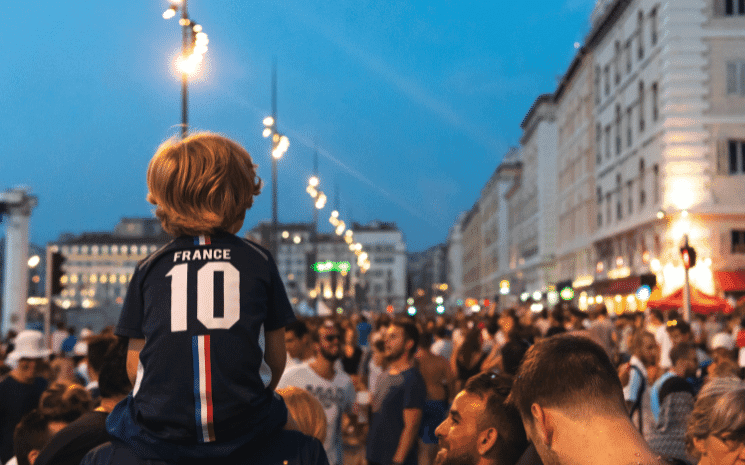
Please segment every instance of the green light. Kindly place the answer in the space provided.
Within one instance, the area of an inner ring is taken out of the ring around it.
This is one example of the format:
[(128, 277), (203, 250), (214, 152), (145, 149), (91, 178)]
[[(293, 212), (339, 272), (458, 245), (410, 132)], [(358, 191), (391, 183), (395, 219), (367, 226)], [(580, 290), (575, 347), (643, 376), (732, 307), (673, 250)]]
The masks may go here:
[(439, 314), (443, 314), (445, 310), (445, 307), (443, 305), (439, 305), (438, 307), (437, 305), (436, 312)]
[(322, 262), (318, 262), (312, 265), (310, 268), (317, 272), (328, 272), (333, 271), (344, 272), (348, 272), (351, 267), (350, 262), (346, 261), (335, 262), (329, 260)]

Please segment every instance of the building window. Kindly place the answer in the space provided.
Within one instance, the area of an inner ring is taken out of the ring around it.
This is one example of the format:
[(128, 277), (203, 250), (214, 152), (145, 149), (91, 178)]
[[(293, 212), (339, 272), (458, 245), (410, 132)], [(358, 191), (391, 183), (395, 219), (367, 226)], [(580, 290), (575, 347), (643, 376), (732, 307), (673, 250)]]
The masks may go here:
[(619, 222), (623, 218), (622, 203), (622, 189), (621, 178), (620, 174), (617, 174), (616, 179), (616, 215)]
[(639, 85), (639, 129), (640, 133), (644, 131), (645, 127), (645, 95), (644, 82), (640, 80)]
[(639, 11), (637, 20), (638, 24), (638, 50), (637, 48), (638, 54), (638, 59), (641, 60), (644, 58), (644, 36), (643, 32), (644, 22), (644, 15), (643, 11)]
[(658, 83), (656, 82), (652, 84), (651, 90), (652, 96), (651, 95), (652, 101), (652, 120), (656, 122), (659, 116), (659, 102), (658, 100), (659, 96), (658, 87)]
[(597, 187), (596, 191), (597, 195), (597, 200), (598, 204), (601, 204), (603, 199), (601, 187)]
[(620, 105), (616, 105), (615, 111), (616, 113), (615, 125), (616, 143), (616, 155), (620, 155), (622, 146), (621, 129), (621, 121), (622, 119), (621, 114), (621, 110)]
[(745, 96), (745, 61), (733, 61), (726, 63), (727, 95), (734, 95)]
[(656, 45), (658, 40), (657, 21), (657, 8), (653, 8), (650, 13), (650, 38), (652, 46)]
[(628, 213), (629, 215), (633, 214), (633, 190), (632, 181), (630, 180), (626, 182), (627, 186), (628, 206)]
[(728, 140), (728, 150), (729, 170), (729, 174), (745, 174), (745, 141), (739, 140)]
[(605, 149), (606, 159), (609, 159), (611, 155), (611, 126), (609, 125), (605, 127)]
[(628, 107), (626, 112), (627, 114), (627, 147), (631, 147), (633, 140), (633, 132), (632, 111), (632, 107)]
[(644, 206), (646, 201), (645, 182), (645, 163), (643, 159), (641, 159), (639, 165), (639, 200), (640, 208)]
[(616, 40), (615, 45), (614, 68), (614, 82), (617, 86), (620, 82), (620, 67), (621, 53), (621, 49), (620, 42)]
[(596, 160), (598, 164), (600, 164), (602, 159), (602, 149), (601, 151), (602, 143), (602, 129), (600, 124), (599, 122), (596, 126)]
[(599, 104), (601, 100), (600, 87), (601, 89), (601, 69), (598, 64), (595, 68), (595, 74), (594, 78), (595, 86), (594, 92), (595, 96), (595, 105)]
[(606, 96), (610, 94), (610, 66), (606, 65), (604, 69), (604, 92)]
[(605, 196), (606, 210), (606, 224), (610, 224), (612, 219), (612, 215), (611, 213), (612, 211), (611, 194), (609, 191)]
[(732, 254), (745, 254), (745, 230), (732, 230)]
[(659, 204), (660, 200), (659, 179), (659, 165), (655, 164), (653, 167), (653, 195), (654, 203), (655, 205)]
[(724, 0), (725, 4), (725, 16), (734, 16), (745, 15), (745, 0)]
[(630, 39), (626, 41), (624, 48), (624, 52), (626, 64), (626, 72), (627, 74), (631, 72), (632, 68), (632, 58), (631, 53), (632, 43), (631, 39)]

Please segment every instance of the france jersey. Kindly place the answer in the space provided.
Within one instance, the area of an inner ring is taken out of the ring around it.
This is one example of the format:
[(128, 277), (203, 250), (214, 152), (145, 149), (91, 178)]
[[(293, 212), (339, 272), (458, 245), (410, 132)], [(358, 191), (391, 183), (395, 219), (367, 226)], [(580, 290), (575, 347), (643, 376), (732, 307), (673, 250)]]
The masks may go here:
[(151, 440), (161, 440), (179, 444), (217, 443), (237, 440), (275, 421), (268, 418), (275, 397), (267, 389), (272, 374), (264, 361), (265, 332), (282, 328), (296, 319), (275, 264), (267, 250), (227, 232), (219, 232), (211, 236), (179, 237), (139, 263), (131, 281), (115, 333), (123, 337), (145, 339), (133, 393), (113, 414), (128, 416), (129, 429), (135, 422)]

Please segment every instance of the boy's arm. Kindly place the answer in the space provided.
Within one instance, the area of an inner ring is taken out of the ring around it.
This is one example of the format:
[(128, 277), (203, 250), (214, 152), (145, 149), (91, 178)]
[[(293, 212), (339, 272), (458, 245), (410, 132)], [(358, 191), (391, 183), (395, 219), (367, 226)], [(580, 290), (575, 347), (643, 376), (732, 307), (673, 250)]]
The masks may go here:
[(265, 350), (264, 359), (271, 370), (272, 374), (270, 385), (268, 387), (269, 391), (274, 391), (277, 386), (285, 368), (286, 360), (286, 353), (284, 337), (285, 333), (284, 327), (278, 329), (265, 332)]
[(141, 339), (129, 338), (126, 365), (127, 374), (133, 386), (135, 385), (139, 363), (139, 355), (145, 344), (145, 339)]

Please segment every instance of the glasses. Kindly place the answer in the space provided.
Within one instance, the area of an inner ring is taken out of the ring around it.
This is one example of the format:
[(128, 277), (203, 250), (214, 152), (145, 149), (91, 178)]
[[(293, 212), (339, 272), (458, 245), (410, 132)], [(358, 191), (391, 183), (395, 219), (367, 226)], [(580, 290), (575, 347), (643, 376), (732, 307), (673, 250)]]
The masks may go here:
[(328, 342), (333, 342), (341, 340), (339, 335), (326, 335), (328, 336), (324, 336), (324, 340)]

